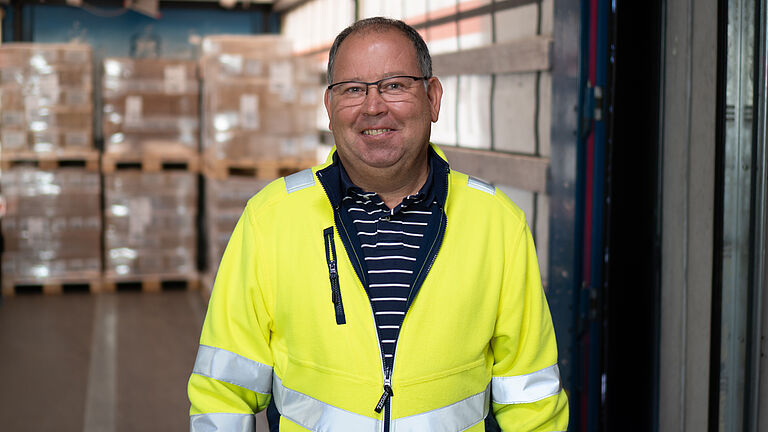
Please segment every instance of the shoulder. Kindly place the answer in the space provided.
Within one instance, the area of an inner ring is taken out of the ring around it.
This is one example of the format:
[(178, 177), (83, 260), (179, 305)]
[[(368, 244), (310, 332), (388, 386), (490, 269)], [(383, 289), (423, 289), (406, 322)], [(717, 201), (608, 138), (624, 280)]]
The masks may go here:
[(525, 214), (507, 195), (487, 181), (451, 169), (450, 174), (450, 185), (448, 197), (449, 204), (469, 209), (473, 212), (491, 215), (492, 214), (511, 219), (515, 222), (525, 224)]
[(262, 215), (266, 217), (273, 216), (275, 212), (298, 212), (323, 196), (322, 188), (317, 179), (315, 173), (318, 167), (312, 167), (274, 180), (249, 199), (245, 210), (253, 217)]

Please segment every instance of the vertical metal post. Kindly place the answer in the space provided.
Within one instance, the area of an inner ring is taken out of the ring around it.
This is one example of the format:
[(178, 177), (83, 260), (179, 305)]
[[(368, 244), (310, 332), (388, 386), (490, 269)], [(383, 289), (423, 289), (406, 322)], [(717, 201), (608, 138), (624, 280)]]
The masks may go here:
[(753, 195), (755, 229), (753, 235), (754, 240), (752, 261), (753, 269), (753, 325), (754, 332), (751, 336), (751, 350), (749, 354), (752, 367), (748, 400), (748, 421), (745, 430), (755, 432), (768, 429), (768, 363), (768, 359), (763, 354), (764, 337), (768, 330), (768, 297), (763, 293), (768, 287), (768, 215), (768, 113), (768, 38), (768, 0), (756, 0), (755, 59), (756, 64), (754, 89), (755, 95), (755, 125), (754, 134), (755, 148), (754, 171), (755, 186)]
[(551, 115), (553, 119), (551, 130), (551, 147), (549, 193), (550, 197), (550, 255), (548, 299), (557, 337), (561, 371), (564, 386), (571, 395), (571, 413), (570, 430), (576, 430), (575, 424), (578, 419), (578, 412), (575, 404), (579, 394), (577, 369), (579, 362), (576, 338), (577, 297), (580, 288), (581, 272), (578, 248), (581, 243), (581, 232), (580, 211), (577, 204), (578, 200), (579, 184), (577, 162), (580, 152), (578, 148), (579, 116), (579, 81), (581, 73), (579, 59), (580, 3), (569, 0), (554, 0), (552, 91)]

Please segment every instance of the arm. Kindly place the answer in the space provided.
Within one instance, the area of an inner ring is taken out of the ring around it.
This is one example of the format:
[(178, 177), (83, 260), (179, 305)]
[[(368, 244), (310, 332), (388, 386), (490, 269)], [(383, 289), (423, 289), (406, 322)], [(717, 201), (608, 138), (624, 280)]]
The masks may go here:
[(566, 431), (568, 423), (568, 398), (561, 386), (557, 364), (557, 350), (554, 331), (547, 303), (541, 284), (535, 249), (528, 226), (524, 225), (513, 244), (505, 272), (494, 337), (491, 343), (494, 355), (492, 386), (492, 406), (497, 421), (503, 431)]
[(200, 339), (200, 345), (195, 364), (188, 386), (188, 393), (191, 404), (190, 415), (191, 431), (225, 430), (238, 432), (255, 430), (255, 420), (253, 414), (267, 407), (271, 397), (272, 373), (272, 357), (269, 346), (271, 331), (271, 299), (260, 288), (257, 277), (257, 249), (260, 242), (259, 235), (247, 206), (231, 237), (219, 268)]

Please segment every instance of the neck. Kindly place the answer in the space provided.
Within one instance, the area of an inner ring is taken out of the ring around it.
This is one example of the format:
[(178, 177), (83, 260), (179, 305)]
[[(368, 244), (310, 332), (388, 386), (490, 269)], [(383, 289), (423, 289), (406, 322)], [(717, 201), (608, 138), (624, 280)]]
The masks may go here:
[(387, 207), (391, 209), (395, 207), (406, 197), (417, 193), (425, 183), (429, 172), (427, 152), (423, 156), (404, 167), (396, 166), (384, 169), (375, 168), (357, 169), (352, 166), (344, 165), (345, 170), (354, 184), (366, 191), (377, 193)]

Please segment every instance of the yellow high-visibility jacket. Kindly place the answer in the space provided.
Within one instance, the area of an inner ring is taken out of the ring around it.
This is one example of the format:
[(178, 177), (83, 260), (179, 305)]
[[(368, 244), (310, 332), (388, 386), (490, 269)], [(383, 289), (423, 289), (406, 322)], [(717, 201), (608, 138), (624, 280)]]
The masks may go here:
[[(322, 180), (333, 167), (333, 154), (325, 164), (272, 182), (248, 202), (228, 245), (219, 268), (202, 333), (194, 371), (189, 380), (191, 431), (254, 431), (254, 413), (266, 408), (272, 396), (281, 415), (280, 431), (426, 432), (483, 431), (490, 404), (503, 431), (565, 431), (568, 423), (568, 401), (559, 379), (555, 335), (541, 282), (534, 245), (523, 212), (499, 190), (479, 180), (449, 169), (440, 150), (433, 146), (446, 170), (439, 232), (428, 246), (433, 252), (422, 267), (421, 282), (410, 301), (397, 342), (393, 371), (385, 374), (371, 305), (359, 273), (358, 254), (343, 241), (350, 228), (341, 222), (332, 203), (334, 183)], [(327, 254), (326, 238), (333, 242), (336, 256)]]

